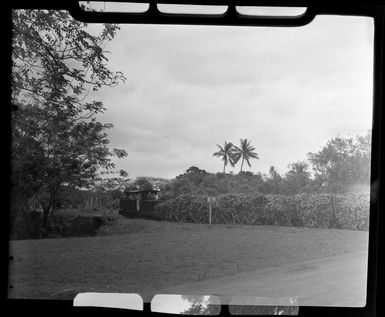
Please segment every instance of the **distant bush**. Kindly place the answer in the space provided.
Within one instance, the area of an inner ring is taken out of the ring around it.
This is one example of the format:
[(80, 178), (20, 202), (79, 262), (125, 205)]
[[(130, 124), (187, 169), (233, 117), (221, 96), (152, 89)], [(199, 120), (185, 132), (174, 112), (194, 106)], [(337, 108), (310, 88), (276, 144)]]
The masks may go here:
[(336, 217), (335, 209), (335, 205), (333, 201), (333, 196), (329, 194), (322, 193), (320, 194), (302, 194), (296, 195), (297, 209), (298, 215), (302, 222), (304, 226), (308, 227), (329, 228), (340, 228), (338, 221)]
[(104, 219), (97, 217), (91, 217), (78, 215), (70, 213), (58, 213), (51, 216), (50, 223), (50, 230), (48, 234), (48, 238), (74, 237), (89, 236), (93, 236), (98, 228), (104, 223)]
[[(216, 197), (212, 207), (212, 223), (231, 223), (246, 224), (263, 223), (263, 207), (267, 199), (261, 194), (250, 195), (244, 194), (224, 194)], [(207, 196), (201, 196), (184, 194), (172, 199), (167, 200), (156, 205), (154, 209), (159, 220), (178, 221), (186, 222), (207, 223), (209, 219)]]
[(299, 226), (303, 225), (303, 221), (301, 220), (297, 211), (295, 199), (295, 195), (286, 196), (288, 195), (266, 195), (267, 201), (264, 210), (264, 214), (265, 224), (270, 225), (293, 226)]
[[(67, 211), (69, 212), (59, 212), (55, 213), (50, 216), (49, 229), (46, 235), (46, 238), (55, 238), (72, 237), (91, 236), (96, 234), (96, 230), (105, 222), (104, 218), (83, 216), (76, 212)], [(38, 239), (42, 238), (42, 214), (38, 212), (34, 212), (24, 211), (18, 215), (18, 218), (15, 222), (15, 224), (11, 230), (10, 240)]]
[(73, 224), (72, 226), (73, 221), (77, 218), (77, 215), (73, 213), (56, 213), (51, 216), (50, 221), (50, 229), (47, 235), (48, 238), (57, 238), (66, 237), (70, 236), (70, 231), (71, 233)]
[(348, 193), (344, 194), (333, 195), (329, 194), (304, 194), (296, 195), (297, 207), (299, 217), (303, 223), (304, 226), (309, 227), (334, 228), (338, 228), (358, 230), (368, 230), (369, 226), (369, 219), (370, 197), (369, 193)]
[(208, 223), (207, 202), (207, 198), (203, 196), (194, 195), (186, 194), (182, 194), (175, 198), (164, 201), (159, 203), (155, 205), (154, 210), (156, 213), (156, 217), (160, 220), (187, 222), (204, 223)]
[[(238, 194), (223, 194), (216, 197), (213, 206), (213, 222), (220, 223), (254, 224), (262, 224), (265, 222), (264, 217), (264, 205), (266, 204), (267, 200), (264, 195), (257, 193), (253, 195), (240, 193)], [(207, 202), (206, 204), (206, 214), (207, 212)]]
[[(357, 230), (368, 230), (369, 224), (369, 193), (353, 193), (333, 195), (324, 193), (318, 194), (276, 195), (264, 195), (259, 193), (251, 194), (237, 193), (239, 194), (224, 194), (216, 196), (212, 206), (212, 223), (247, 224), (314, 227), (319, 228), (339, 228)], [(155, 206), (156, 216), (158, 220), (204, 223), (208, 223), (208, 208), (207, 196), (184, 194), (160, 203)]]
[(11, 223), (13, 224), (10, 229), (10, 240), (36, 239), (40, 238), (41, 234), (41, 222), (42, 222), (40, 214), (36, 212), (30, 212), (23, 209), (18, 212), (16, 219)]
[(370, 197), (369, 193), (347, 193), (349, 194), (335, 196), (336, 214), (337, 219), (339, 224), (341, 228), (345, 229), (368, 230), (369, 228), (369, 217)]

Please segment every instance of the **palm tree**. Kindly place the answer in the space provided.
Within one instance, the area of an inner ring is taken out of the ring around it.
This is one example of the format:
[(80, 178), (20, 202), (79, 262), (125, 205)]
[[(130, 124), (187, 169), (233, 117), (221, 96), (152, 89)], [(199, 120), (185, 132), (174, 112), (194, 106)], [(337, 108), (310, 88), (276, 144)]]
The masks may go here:
[(242, 172), (244, 161), (246, 161), (249, 167), (251, 167), (250, 160), (252, 158), (259, 159), (258, 155), (255, 151), (254, 153), (255, 147), (251, 146), (249, 141), (246, 139), (240, 139), (240, 147), (234, 146), (235, 151), (234, 158), (234, 163), (237, 163), (240, 158), (242, 158), (241, 169), (240, 167), (240, 172)]
[(219, 149), (219, 151), (214, 153), (213, 152), (213, 156), (220, 157), (222, 157), (222, 161), (224, 162), (223, 171), (224, 175), (225, 173), (225, 168), (230, 161), (231, 166), (234, 166), (236, 162), (234, 156), (234, 147), (232, 143), (230, 142), (225, 141), (224, 145), (223, 147), (217, 144), (217, 146)]

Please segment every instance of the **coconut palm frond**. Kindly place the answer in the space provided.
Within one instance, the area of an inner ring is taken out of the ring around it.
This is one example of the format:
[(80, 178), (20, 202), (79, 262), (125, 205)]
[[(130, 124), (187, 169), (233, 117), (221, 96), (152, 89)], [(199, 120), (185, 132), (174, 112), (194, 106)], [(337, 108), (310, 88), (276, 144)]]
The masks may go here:
[(240, 147), (234, 147), (237, 154), (235, 155), (239, 156), (238, 161), (241, 157), (242, 158), (242, 162), (240, 170), (240, 173), (242, 170), (244, 161), (246, 161), (249, 167), (251, 167), (250, 159), (252, 158), (259, 159), (258, 155), (255, 151), (255, 147), (251, 145), (249, 140), (245, 139), (240, 139)]
[(221, 150), (212, 154), (214, 155), (212, 156), (221, 157), (222, 157), (222, 161), (224, 162), (223, 172), (225, 173), (225, 168), (230, 162), (231, 166), (234, 166), (236, 162), (235, 160), (234, 153), (235, 155), (233, 143), (225, 141), (223, 147), (217, 144), (217, 147)]

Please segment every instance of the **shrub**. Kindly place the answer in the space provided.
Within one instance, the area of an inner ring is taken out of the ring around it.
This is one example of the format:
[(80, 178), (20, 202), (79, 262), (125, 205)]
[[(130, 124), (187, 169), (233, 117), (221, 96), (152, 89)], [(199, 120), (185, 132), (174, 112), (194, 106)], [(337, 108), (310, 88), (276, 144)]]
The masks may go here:
[(208, 223), (207, 201), (207, 197), (195, 195), (187, 194), (182, 194), (175, 198), (164, 201), (159, 203), (155, 205), (154, 210), (156, 213), (156, 217), (160, 220), (176, 221), (185, 222)]
[[(306, 165), (301, 162), (296, 162), (303, 164), (296, 166), (293, 162), (292, 171), (283, 178), (273, 169), (269, 172), (270, 176), (265, 179), (261, 173), (255, 174), (243, 171), (236, 175), (220, 173), (215, 174), (209, 173), (196, 167), (192, 167), (162, 188), (162, 198), (166, 200), (159, 204), (157, 209), (159, 219), (174, 221), (207, 222), (209, 207), (207, 201), (207, 195), (214, 195), (216, 199), (213, 204), (212, 223), (263, 224), (289, 226), (302, 226), (324, 228), (340, 228), (358, 230), (368, 230), (369, 222), (369, 193), (357, 193), (357, 189), (368, 190), (370, 186), (349, 186), (350, 190), (355, 192), (333, 195), (324, 191), (330, 190), (329, 186), (323, 187), (315, 180), (307, 179)], [(292, 183), (293, 190), (284, 186), (285, 180)], [(291, 192), (300, 194), (286, 195)], [(260, 192), (269, 194), (262, 196)], [(302, 172), (296, 174), (297, 170)]]
[(50, 219), (50, 229), (48, 233), (48, 238), (76, 237), (91, 236), (95, 235), (96, 231), (105, 221), (104, 219), (96, 217), (83, 216), (75, 213), (69, 213), (63, 212), (53, 214)]
[(348, 193), (344, 195), (338, 195), (334, 197), (336, 208), (336, 216), (341, 228), (345, 229), (368, 230), (369, 228), (369, 217), (370, 201), (370, 197), (369, 193)]
[(33, 211), (31, 212), (25, 209), (21, 209), (18, 213), (14, 220), (10, 229), (10, 240), (36, 239), (40, 238), (41, 234), (41, 227), (42, 219), (41, 215), (37, 212)]
[[(369, 222), (369, 193), (353, 193), (334, 195), (325, 193), (315, 194), (307, 193), (289, 196), (285, 195), (272, 195), (235, 193), (233, 194), (224, 194), (216, 196), (212, 208), (212, 223), (233, 224), (250, 224), (290, 226), (299, 226), (323, 228), (339, 228), (357, 230), (368, 230)], [(159, 203), (154, 208), (157, 219), (161, 220), (203, 223), (208, 223), (208, 214), (209, 206), (207, 200), (207, 196), (199, 195), (184, 194)]]
[(50, 228), (48, 234), (48, 238), (57, 238), (66, 237), (70, 236), (70, 232), (72, 231), (72, 222), (76, 219), (77, 215), (72, 213), (54, 213), (50, 218)]
[(239, 193), (237, 194), (224, 194), (217, 196), (217, 197), (213, 205), (213, 223), (225, 223), (252, 224), (264, 224), (264, 206), (266, 203), (266, 197), (259, 193), (253, 195), (247, 194)]
[(339, 226), (335, 213), (335, 206), (333, 206), (333, 196), (329, 194), (323, 193), (318, 194), (302, 194), (296, 195), (297, 209), (299, 218), (305, 227), (332, 228), (338, 228)]
[(264, 213), (265, 224), (271, 225), (292, 226), (298, 226), (304, 224), (299, 219), (296, 206), (295, 196), (276, 195), (266, 195), (267, 201), (265, 206)]

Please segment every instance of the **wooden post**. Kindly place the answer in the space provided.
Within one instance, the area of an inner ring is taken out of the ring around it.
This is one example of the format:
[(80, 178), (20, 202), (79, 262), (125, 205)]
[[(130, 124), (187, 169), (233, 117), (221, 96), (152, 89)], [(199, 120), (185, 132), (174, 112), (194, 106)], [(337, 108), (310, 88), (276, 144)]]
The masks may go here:
[(334, 223), (337, 228), (339, 228), (338, 219), (336, 213), (335, 207), (334, 200), (333, 192), (331, 192), (330, 199), (332, 207), (333, 219)]
[(209, 225), (211, 226), (212, 211), (212, 198), (210, 195), (209, 210)]
[(211, 226), (212, 210), (212, 196), (210, 196), (208, 197), (209, 207), (209, 226)]

